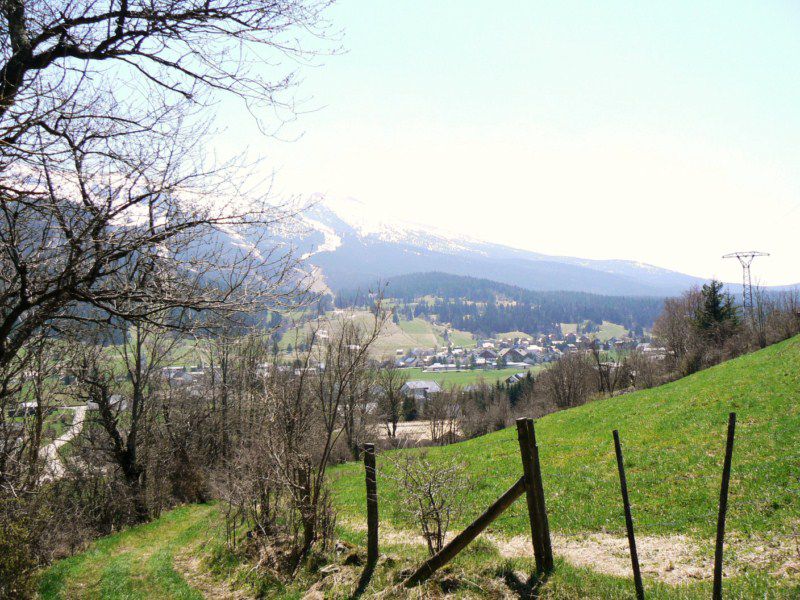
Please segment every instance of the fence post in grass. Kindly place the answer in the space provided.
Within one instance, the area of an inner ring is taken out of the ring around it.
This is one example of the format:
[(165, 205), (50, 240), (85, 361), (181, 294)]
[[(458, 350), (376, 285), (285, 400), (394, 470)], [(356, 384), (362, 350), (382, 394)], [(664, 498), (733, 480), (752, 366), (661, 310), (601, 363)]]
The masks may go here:
[(516, 421), (525, 485), (527, 507), (531, 531), (532, 541), (537, 572), (544, 572), (544, 555), (542, 530), (539, 518), (538, 498), (534, 484), (532, 446), (527, 425), (527, 419), (519, 417)]
[(537, 497), (537, 505), (539, 513), (539, 521), (541, 528), (541, 535), (543, 554), (544, 572), (550, 573), (554, 567), (554, 563), (549, 525), (549, 520), (547, 514), (539, 456), (538, 445), (536, 439), (534, 421), (531, 417), (526, 420), (531, 447), (532, 463), (534, 480)]
[(631, 512), (625, 471), (622, 450), (618, 431), (614, 430), (613, 435), (623, 503), (625, 519), (635, 586), (637, 599), (641, 600), (645, 599), (636, 545), (632, 516)]
[(723, 469), (719, 506), (717, 528), (714, 570), (713, 593), (713, 600), (722, 600), (723, 554), (723, 548), (727, 508), (732, 456), (735, 432), (736, 414), (732, 411), (729, 415), (726, 448)]
[(378, 510), (375, 452), (374, 444), (369, 443), (364, 445), (364, 458), (366, 482), (367, 520), (368, 531), (367, 566), (373, 566), (377, 563), (379, 550), (378, 533), (378, 525), (379, 521)]
[(553, 556), (544, 496), (538, 450), (536, 442), (533, 419), (527, 418), (521, 418), (516, 421), (526, 487), (526, 497), (537, 572), (550, 572), (553, 567)]

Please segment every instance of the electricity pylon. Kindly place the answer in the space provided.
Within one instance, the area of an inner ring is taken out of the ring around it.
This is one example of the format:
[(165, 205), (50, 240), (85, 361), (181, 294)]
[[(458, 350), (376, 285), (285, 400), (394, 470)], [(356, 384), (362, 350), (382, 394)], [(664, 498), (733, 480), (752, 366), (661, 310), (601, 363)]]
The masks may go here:
[(743, 272), (743, 276), (742, 299), (743, 309), (748, 316), (752, 316), (753, 310), (753, 298), (751, 274), (751, 264), (756, 257), (765, 256), (769, 256), (768, 253), (757, 251), (740, 251), (724, 255), (723, 258), (737, 258), (742, 266)]

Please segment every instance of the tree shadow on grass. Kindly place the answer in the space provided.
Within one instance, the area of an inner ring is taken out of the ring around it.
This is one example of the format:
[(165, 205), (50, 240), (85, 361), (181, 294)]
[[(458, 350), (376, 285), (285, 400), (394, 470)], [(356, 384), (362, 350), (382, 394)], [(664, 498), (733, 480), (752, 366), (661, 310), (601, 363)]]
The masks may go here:
[(359, 598), (366, 590), (372, 578), (375, 569), (376, 563), (366, 565), (359, 579), (358, 585), (352, 596), (353, 600)]

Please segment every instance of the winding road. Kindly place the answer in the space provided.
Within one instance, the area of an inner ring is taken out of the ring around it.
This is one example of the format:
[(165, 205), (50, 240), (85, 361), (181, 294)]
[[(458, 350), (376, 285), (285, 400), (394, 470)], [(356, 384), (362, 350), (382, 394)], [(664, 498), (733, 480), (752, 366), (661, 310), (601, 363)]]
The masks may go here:
[(70, 428), (52, 442), (40, 450), (40, 456), (45, 460), (45, 467), (41, 479), (43, 481), (51, 481), (59, 479), (64, 475), (65, 469), (64, 465), (58, 453), (60, 448), (74, 439), (82, 431), (87, 410), (87, 406), (77, 406), (75, 407), (63, 407), (74, 412), (72, 424)]

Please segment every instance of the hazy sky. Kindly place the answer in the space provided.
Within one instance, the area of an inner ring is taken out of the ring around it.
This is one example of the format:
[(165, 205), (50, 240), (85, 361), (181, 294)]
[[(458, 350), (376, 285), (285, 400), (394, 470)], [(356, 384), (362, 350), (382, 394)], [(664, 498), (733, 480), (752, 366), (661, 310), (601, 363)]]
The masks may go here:
[(327, 14), (334, 27), (343, 30), (344, 53), (319, 60), (321, 66), (301, 67), (302, 84), (295, 94), (309, 112), (283, 128), (278, 139), (260, 137), (241, 110), (224, 110), (227, 129), (220, 147), (248, 147), (276, 171), (276, 189), (282, 193), (351, 196), (380, 209), (387, 216), (429, 224), (487, 240), (546, 253), (595, 258), (623, 258), (647, 262), (701, 276), (738, 280), (741, 269), (719, 257), (732, 250), (755, 249), (773, 253), (757, 262), (753, 273), (765, 284), (800, 282), (800, 4), (794, 0), (651, 2), (427, 1), (341, 0)]

